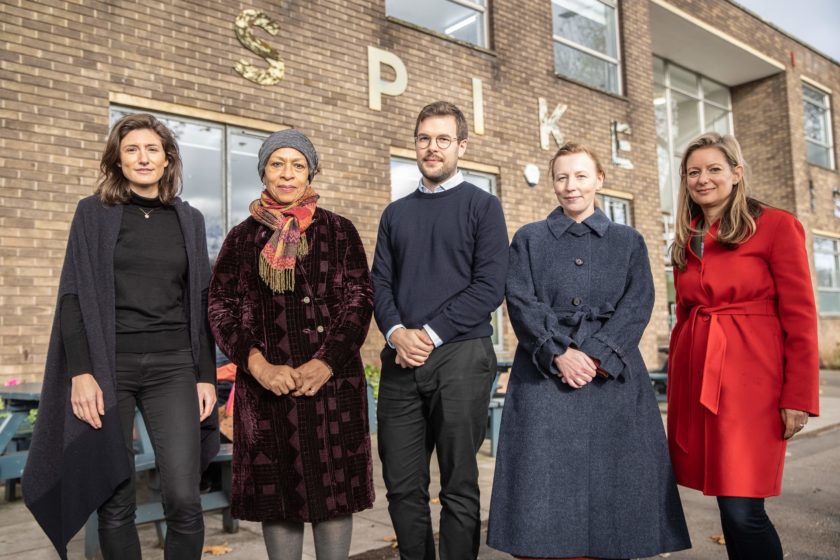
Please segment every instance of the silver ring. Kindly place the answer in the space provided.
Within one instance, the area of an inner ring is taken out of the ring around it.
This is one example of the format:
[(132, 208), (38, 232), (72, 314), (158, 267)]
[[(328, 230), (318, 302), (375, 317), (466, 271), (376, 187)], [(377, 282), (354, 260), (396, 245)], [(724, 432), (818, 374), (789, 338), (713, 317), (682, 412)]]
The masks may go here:
[(801, 429), (803, 429), (805, 426), (805, 424), (800, 424), (798, 427)]
[(309, 390), (307, 394), (312, 395), (314, 395), (314, 390)]

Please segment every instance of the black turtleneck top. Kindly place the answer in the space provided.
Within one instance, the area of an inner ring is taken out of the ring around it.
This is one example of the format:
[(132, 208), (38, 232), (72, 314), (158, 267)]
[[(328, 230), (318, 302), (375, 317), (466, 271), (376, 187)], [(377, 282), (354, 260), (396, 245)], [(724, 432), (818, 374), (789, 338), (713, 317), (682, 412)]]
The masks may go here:
[[(125, 204), (120, 230), (114, 254), (116, 345), (116, 352), (149, 353), (190, 348), (189, 322), (186, 310), (188, 263), (184, 240), (177, 214), (173, 206), (163, 205), (158, 198), (149, 199), (132, 192), (130, 200)], [(71, 376), (91, 371), (91, 363), (78, 298), (71, 294), (61, 300), (61, 330)], [(216, 364), (198, 364), (200, 372), (214, 372)], [(201, 343), (202, 350), (209, 343), (209, 332), (201, 332), (208, 340)], [(210, 362), (209, 353), (201, 351), (201, 360)], [(206, 302), (206, 291), (202, 295)]]

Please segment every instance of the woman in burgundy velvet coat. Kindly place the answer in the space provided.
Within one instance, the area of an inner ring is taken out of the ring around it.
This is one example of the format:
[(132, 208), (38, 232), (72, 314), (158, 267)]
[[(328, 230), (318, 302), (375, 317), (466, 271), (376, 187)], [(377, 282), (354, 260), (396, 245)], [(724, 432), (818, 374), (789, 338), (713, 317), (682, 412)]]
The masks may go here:
[(372, 314), (372, 291), (364, 247), (351, 221), (316, 206), (318, 198), (310, 183), (318, 169), (318, 155), (306, 136), (294, 130), (285, 130), (271, 135), (260, 148), (258, 170), (266, 190), (251, 205), (251, 216), (229, 232), (216, 262), (209, 295), (209, 318), (217, 344), (237, 366), (234, 408), (233, 513), (238, 518), (261, 522), (270, 559), (300, 558), (304, 522), (313, 523), (318, 559), (347, 559), (352, 529), (351, 513), (370, 508), (374, 501), (365, 378), (360, 353)]

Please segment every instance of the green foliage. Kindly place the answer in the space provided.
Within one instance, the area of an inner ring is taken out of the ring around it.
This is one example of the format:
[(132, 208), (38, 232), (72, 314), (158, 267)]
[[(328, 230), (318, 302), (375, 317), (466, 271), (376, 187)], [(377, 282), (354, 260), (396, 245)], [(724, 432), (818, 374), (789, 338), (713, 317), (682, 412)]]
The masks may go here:
[(371, 386), (373, 391), (374, 399), (378, 399), (379, 388), (381, 372), (380, 368), (370, 364), (369, 364), (364, 367), (364, 372), (367, 383)]
[[(28, 417), (27, 418), (28, 426), (24, 425), (27, 428), (33, 426), (37, 418), (38, 411), (37, 408), (29, 411)], [(9, 413), (5, 411), (6, 405), (4, 400), (0, 398), (0, 419), (7, 417)], [(24, 429), (23, 427), (20, 429)]]

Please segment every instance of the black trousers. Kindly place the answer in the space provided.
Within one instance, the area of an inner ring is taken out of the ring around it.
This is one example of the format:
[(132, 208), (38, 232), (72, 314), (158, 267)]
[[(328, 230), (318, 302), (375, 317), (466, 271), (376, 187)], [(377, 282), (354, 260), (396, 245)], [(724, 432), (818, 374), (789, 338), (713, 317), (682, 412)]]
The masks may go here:
[(441, 479), (440, 559), (445, 560), (467, 560), (477, 558), (480, 541), (480, 505), (476, 455), (485, 437), (490, 391), (495, 376), (496, 358), (489, 337), (445, 344), (434, 350), (425, 364), (418, 368), (401, 368), (395, 364), (396, 351), (386, 346), (382, 353), (382, 371), (377, 408), (379, 453), (382, 462), (390, 515), (398, 539), (401, 558), (408, 560), (434, 560), (435, 550), (429, 505), (430, 463), (432, 451), (436, 449)]
[[(139, 407), (147, 427), (154, 450), (161, 483), (161, 491), (167, 526), (165, 557), (170, 560), (201, 559), (204, 535), (203, 514), (200, 501), (200, 444), (199, 411), (193, 358), (190, 349), (153, 353), (117, 353), (116, 388), (126, 454), (134, 466), (133, 431), (135, 407)], [(117, 488), (114, 494), (98, 510), (100, 544), (105, 559), (140, 560), (141, 556), (139, 541), (134, 523), (136, 507), (135, 479), (133, 475)]]
[(728, 556), (730, 560), (782, 560), (783, 556), (781, 543), (777, 533), (765, 510), (763, 498), (719, 497), (717, 499), (720, 511), (722, 527)]

